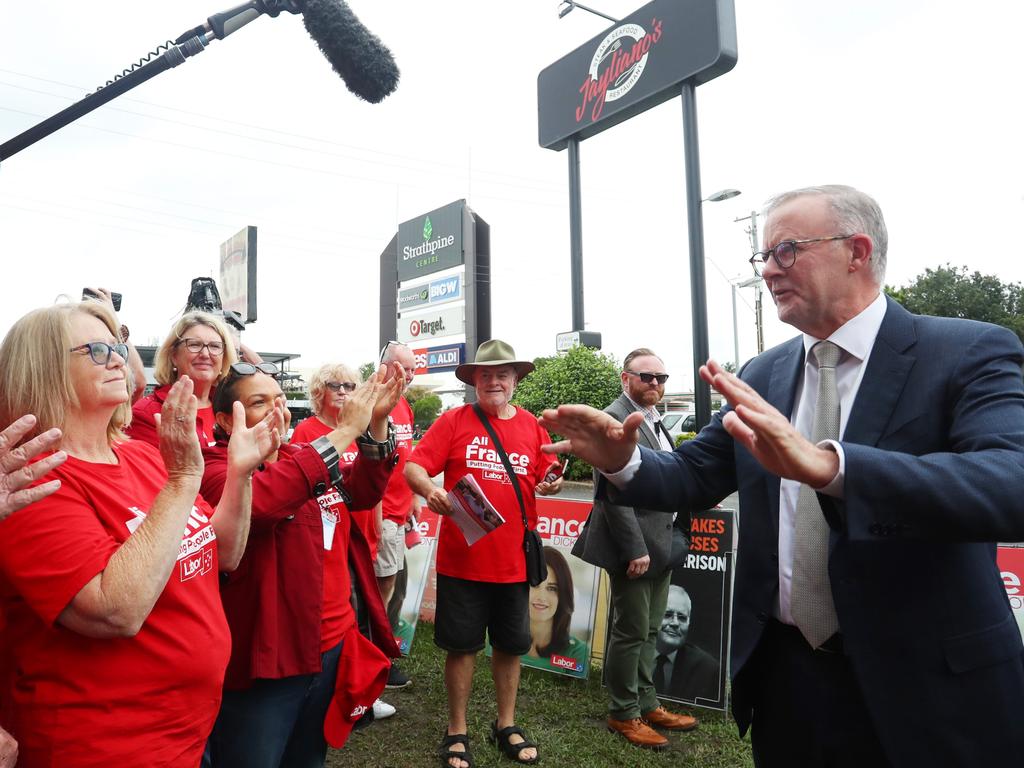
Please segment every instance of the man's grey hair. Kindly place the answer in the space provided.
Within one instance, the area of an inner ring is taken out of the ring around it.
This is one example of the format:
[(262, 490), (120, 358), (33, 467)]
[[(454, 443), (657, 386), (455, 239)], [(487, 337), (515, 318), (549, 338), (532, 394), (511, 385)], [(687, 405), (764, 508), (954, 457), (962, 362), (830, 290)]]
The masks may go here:
[(381, 359), (381, 363), (385, 364), (394, 362), (396, 357), (396, 352), (400, 349), (410, 349), (406, 344), (399, 342), (388, 342), (383, 352)]
[(887, 230), (880, 207), (872, 197), (852, 187), (844, 185), (823, 185), (788, 191), (771, 198), (765, 205), (765, 215), (769, 217), (776, 208), (797, 198), (808, 196), (823, 196), (827, 198), (837, 226), (841, 231), (834, 234), (851, 234), (860, 233), (867, 234), (873, 242), (873, 251), (871, 259), (872, 274), (879, 286), (883, 285), (885, 276), (887, 248)]

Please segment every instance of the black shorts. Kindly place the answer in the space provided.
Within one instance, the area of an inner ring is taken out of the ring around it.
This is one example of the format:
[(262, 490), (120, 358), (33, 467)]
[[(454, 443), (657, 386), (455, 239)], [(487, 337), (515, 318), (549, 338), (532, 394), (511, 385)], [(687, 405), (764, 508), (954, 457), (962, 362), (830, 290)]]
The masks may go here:
[(443, 650), (459, 653), (475, 653), (484, 648), (485, 630), (494, 649), (510, 655), (521, 655), (527, 653), (531, 646), (528, 605), (529, 588), (526, 582), (512, 583), (496, 583), (468, 580), (437, 574), (435, 626), (435, 644)]

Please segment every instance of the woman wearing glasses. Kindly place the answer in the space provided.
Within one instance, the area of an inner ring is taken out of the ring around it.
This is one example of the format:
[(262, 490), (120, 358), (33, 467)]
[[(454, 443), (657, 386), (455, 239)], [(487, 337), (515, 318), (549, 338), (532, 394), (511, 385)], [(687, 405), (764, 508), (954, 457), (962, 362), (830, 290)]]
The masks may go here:
[(228, 329), (220, 319), (208, 313), (195, 311), (184, 314), (175, 324), (155, 355), (154, 376), (160, 386), (150, 395), (139, 400), (133, 407), (131, 425), (126, 431), (130, 437), (157, 445), (157, 433), (154, 417), (160, 410), (170, 388), (181, 376), (188, 376), (192, 382), (198, 403), (196, 426), (203, 447), (214, 443), (212, 400), (217, 382), (228, 373), (230, 365), (238, 360)]
[[(361, 374), (344, 364), (326, 364), (316, 371), (310, 380), (309, 393), (313, 416), (302, 421), (294, 430), (291, 440), (292, 444), (309, 443), (328, 434), (339, 426), (344, 407), (349, 397), (362, 382)], [(371, 509), (357, 511), (352, 520), (359, 526), (369, 545), (372, 559), (376, 560), (378, 543), (381, 535), (382, 521), (379, 507), (375, 506)], [(343, 468), (351, 465), (358, 453), (358, 447), (354, 441), (345, 451), (339, 453), (339, 465)]]
[[(232, 651), (225, 682), (224, 701), (209, 744), (213, 768), (277, 768), (281, 766), (323, 766), (326, 754), (324, 721), (337, 679), (350, 680), (354, 676), (336, 673), (344, 646), (347, 659), (360, 642), (351, 603), (350, 561), (367, 603), (375, 641), (389, 657), (398, 655), (375, 584), (367, 543), (345, 508), (368, 509), (379, 501), (392, 470), (395, 440), (387, 418), (402, 390), (402, 377), (383, 369), (349, 396), (332, 429), (310, 443), (285, 444), (253, 475), (252, 524), (247, 548), (239, 568), (222, 583), (222, 597), (232, 635)], [(217, 443), (203, 452), (207, 462), (201, 491), (209, 499), (219, 499), (226, 475), (227, 438), (232, 434), (231, 407), (237, 401), (244, 407), (247, 423), (257, 422), (284, 397), (271, 364), (236, 363), (219, 385), (214, 399)], [(345, 468), (341, 456), (356, 441), (358, 456)], [(379, 690), (369, 693), (365, 705), (370, 706)]]
[(247, 427), (240, 408), (226, 464), (224, 489), (215, 510), (198, 495), (204, 465), (195, 428), (196, 403), (190, 378), (184, 377), (167, 391), (158, 421), (160, 450), (142, 441), (123, 440), (122, 428), (130, 416), (130, 381), (114, 315), (102, 303), (92, 301), (37, 310), (17, 321), (0, 345), (0, 422), (9, 423), (18, 413), (33, 412), (38, 418), (31, 435), (61, 429), (60, 449), (68, 459), (51, 473), (61, 487), (27, 511), (0, 521), (0, 607), (5, 617), (3, 659), (11, 661), (3, 690), (5, 723), (19, 743), (19, 767), (137, 765), (143, 754), (148, 766), (196, 765), (218, 709), (230, 638), (218, 592), (218, 571), (237, 567), (249, 527), (250, 473), (279, 443), (271, 415)]

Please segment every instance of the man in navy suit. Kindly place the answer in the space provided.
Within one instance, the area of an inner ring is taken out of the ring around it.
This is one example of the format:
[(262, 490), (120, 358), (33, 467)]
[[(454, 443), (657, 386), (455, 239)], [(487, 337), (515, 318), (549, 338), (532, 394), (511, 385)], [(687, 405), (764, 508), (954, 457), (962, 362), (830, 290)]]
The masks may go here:
[[(604, 492), (617, 502), (646, 507), (705, 509), (738, 489), (741, 511), (731, 654), (733, 709), (741, 734), (751, 727), (754, 758), (758, 766), (1018, 766), (1024, 754), (1024, 650), (995, 561), (995, 542), (1024, 540), (1024, 350), (1014, 333), (981, 322), (914, 316), (883, 295), (887, 234), (880, 209), (872, 198), (850, 187), (829, 186), (790, 191), (768, 202), (765, 250), (753, 256), (783, 320), (803, 334), (753, 359), (735, 377), (710, 360), (700, 373), (730, 404), (697, 437), (668, 454), (636, 448), (637, 416), (618, 423), (585, 405), (545, 411), (542, 424), (568, 438), (551, 450), (575, 453), (605, 472)], [(820, 548), (805, 527), (810, 523), (820, 527)]]

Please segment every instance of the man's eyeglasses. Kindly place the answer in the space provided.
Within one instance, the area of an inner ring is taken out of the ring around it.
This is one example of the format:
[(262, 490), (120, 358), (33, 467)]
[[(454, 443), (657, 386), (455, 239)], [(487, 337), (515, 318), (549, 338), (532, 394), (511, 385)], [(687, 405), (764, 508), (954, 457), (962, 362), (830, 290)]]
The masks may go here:
[(230, 365), (230, 372), (237, 376), (245, 376), (252, 375), (259, 372), (275, 377), (279, 375), (280, 371), (275, 364), (267, 362), (263, 362), (256, 364), (245, 362), (238, 362)]
[(119, 343), (112, 345), (105, 342), (96, 341), (87, 343), (70, 349), (69, 351), (72, 352), (87, 350), (89, 356), (94, 364), (102, 366), (106, 366), (109, 362), (112, 354), (116, 353), (123, 361), (127, 362), (128, 356), (128, 345), (124, 343)]
[(205, 343), (198, 339), (190, 338), (181, 338), (179, 343), (184, 345), (189, 352), (195, 354), (201, 353), (205, 347), (212, 357), (217, 357), (223, 354), (224, 350), (224, 344), (220, 341), (216, 341)]
[(357, 388), (357, 384), (353, 382), (343, 382), (327, 381), (324, 385), (333, 392), (338, 392), (343, 389), (347, 392), (351, 393)]
[(630, 375), (638, 377), (644, 384), (649, 384), (655, 381), (660, 385), (665, 384), (669, 378), (669, 374), (665, 373), (664, 374), (642, 373), (626, 370), (624, 372)]
[(851, 238), (854, 234), (845, 235), (797, 240), (785, 240), (766, 250), (754, 253), (749, 261), (758, 276), (762, 276), (769, 258), (774, 258), (778, 266), (782, 269), (790, 269), (795, 262), (798, 250), (797, 245), (843, 240)]

